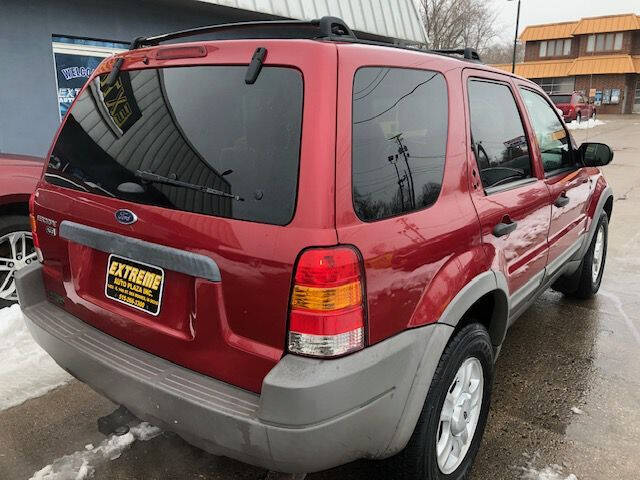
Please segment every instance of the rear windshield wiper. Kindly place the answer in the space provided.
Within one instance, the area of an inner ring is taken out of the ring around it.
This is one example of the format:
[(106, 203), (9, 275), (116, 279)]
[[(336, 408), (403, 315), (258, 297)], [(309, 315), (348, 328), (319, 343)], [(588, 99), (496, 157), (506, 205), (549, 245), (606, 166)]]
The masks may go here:
[(154, 172), (142, 171), (138, 170), (135, 174), (136, 177), (148, 182), (166, 184), (190, 189), (217, 196), (233, 199), (237, 201), (245, 201), (242, 197), (215, 189), (201, 185), (193, 184), (174, 179), (153, 173)]

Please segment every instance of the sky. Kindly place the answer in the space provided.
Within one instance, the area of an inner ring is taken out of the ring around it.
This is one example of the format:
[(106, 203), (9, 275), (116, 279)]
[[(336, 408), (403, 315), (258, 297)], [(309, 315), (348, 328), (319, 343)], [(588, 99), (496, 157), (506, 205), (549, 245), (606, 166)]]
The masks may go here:
[[(579, 18), (623, 13), (635, 13), (640, 15), (640, 0), (521, 0), (520, 33), (528, 25), (578, 20)], [(498, 19), (501, 33), (500, 37), (505, 40), (512, 39), (514, 34), (517, 8), (517, 0), (485, 0), (491, 2), (499, 14)]]

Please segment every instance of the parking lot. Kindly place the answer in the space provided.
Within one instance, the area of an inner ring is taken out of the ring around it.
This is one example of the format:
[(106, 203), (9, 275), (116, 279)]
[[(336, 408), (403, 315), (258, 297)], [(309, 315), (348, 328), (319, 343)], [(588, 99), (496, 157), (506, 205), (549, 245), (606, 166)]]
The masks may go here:
[[(509, 333), (498, 362), (492, 407), (484, 439), (473, 474), (473, 480), (506, 479), (574, 480), (637, 479), (640, 468), (639, 448), (640, 442), (640, 355), (640, 231), (638, 223), (640, 216), (640, 117), (628, 115), (623, 117), (601, 117), (605, 123), (592, 129), (579, 129), (572, 132), (579, 144), (586, 139), (608, 143), (616, 151), (613, 163), (605, 168), (605, 174), (613, 188), (615, 201), (610, 229), (608, 257), (601, 293), (594, 300), (582, 302), (567, 299), (552, 291), (547, 292), (522, 316)], [(224, 458), (211, 456), (168, 433), (102, 454), (83, 455), (73, 453), (93, 450), (105, 440), (96, 427), (96, 419), (111, 412), (115, 406), (76, 380), (66, 385), (15, 407), (0, 412), (0, 479), (28, 479), (45, 466), (55, 464), (50, 472), (67, 467), (70, 476), (41, 476), (36, 478), (70, 478), (84, 467), (95, 468), (96, 479), (263, 479), (267, 472)], [(385, 478), (375, 462), (361, 461), (329, 471), (307, 476), (311, 480), (360, 479)]]

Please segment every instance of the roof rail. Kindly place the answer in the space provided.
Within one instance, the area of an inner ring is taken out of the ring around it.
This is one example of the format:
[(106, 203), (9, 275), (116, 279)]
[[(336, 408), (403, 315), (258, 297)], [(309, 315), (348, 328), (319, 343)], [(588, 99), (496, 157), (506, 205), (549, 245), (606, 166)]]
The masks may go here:
[(441, 53), (449, 55), (453, 54), (454, 55), (461, 55), (465, 59), (480, 62), (481, 60), (479, 55), (475, 49), (468, 47), (458, 49), (439, 49), (431, 50), (432, 52)]
[(341, 18), (325, 16), (319, 19), (309, 21), (293, 20), (258, 21), (233, 23), (205, 26), (144, 38), (137, 38), (131, 45), (131, 49), (147, 46), (157, 45), (163, 42), (193, 36), (205, 34), (217, 34), (220, 39), (259, 38), (296, 38), (319, 39), (334, 39), (343, 38), (357, 39), (356, 36)]

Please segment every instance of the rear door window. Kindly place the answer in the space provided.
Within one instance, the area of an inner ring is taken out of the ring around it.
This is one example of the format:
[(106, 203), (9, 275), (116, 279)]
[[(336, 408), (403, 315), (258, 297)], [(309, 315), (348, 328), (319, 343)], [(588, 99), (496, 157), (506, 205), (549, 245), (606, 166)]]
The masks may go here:
[(45, 178), (53, 184), (129, 201), (202, 214), (280, 225), (288, 223), (293, 217), (297, 190), (303, 97), (302, 73), (292, 68), (265, 67), (254, 85), (244, 83), (247, 66), (193, 66), (121, 72), (114, 86), (105, 85), (106, 75), (98, 76), (80, 96), (65, 122), (50, 159)]
[(353, 90), (352, 175), (354, 208), (359, 218), (365, 221), (377, 220), (424, 208), (434, 203), (440, 192), (444, 170), (448, 122), (448, 99), (445, 78), (439, 73), (431, 71), (395, 68), (369, 67), (359, 69), (355, 74)]
[(552, 174), (557, 171), (559, 173), (568, 169), (575, 168), (575, 162), (572, 155), (571, 146), (568, 134), (553, 108), (540, 94), (526, 88), (521, 88), (520, 91), (535, 133), (540, 150), (544, 170), (546, 174)]
[(471, 122), (472, 143), (482, 182), (485, 189), (499, 188), (533, 178), (529, 148), (523, 125), (512, 91), (507, 85), (484, 80), (470, 79), (468, 86), (468, 92)]

